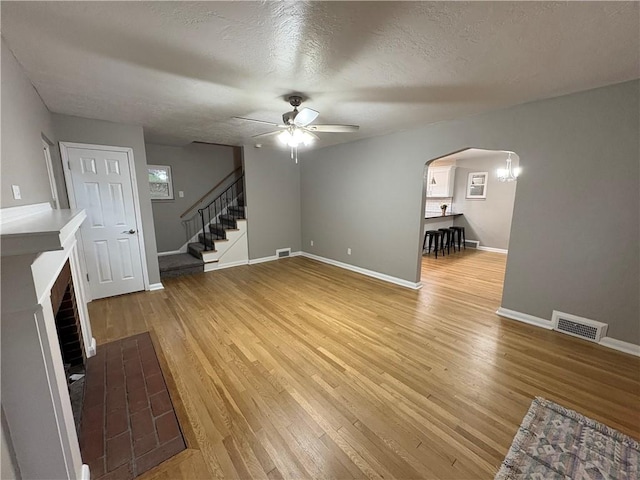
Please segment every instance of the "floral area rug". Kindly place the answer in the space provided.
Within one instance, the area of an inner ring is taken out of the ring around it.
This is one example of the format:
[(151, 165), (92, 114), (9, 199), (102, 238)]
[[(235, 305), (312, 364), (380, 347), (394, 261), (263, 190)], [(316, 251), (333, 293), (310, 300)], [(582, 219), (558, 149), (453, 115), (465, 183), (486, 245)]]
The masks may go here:
[(623, 433), (548, 400), (538, 397), (532, 402), (507, 455), (495, 478), (496, 480), (517, 479), (562, 479), (585, 480), (605, 479), (618, 480), (637, 480), (640, 476), (640, 443)]

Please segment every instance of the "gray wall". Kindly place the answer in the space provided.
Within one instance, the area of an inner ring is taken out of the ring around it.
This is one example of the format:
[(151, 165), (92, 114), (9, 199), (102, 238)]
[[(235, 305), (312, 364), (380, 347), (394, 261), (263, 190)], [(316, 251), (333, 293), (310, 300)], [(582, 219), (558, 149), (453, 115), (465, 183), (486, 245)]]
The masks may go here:
[[(412, 154), (423, 161), (421, 165), (413, 164), (403, 155), (407, 145), (389, 135), (308, 152), (301, 155), (302, 229), (302, 245), (304, 251), (414, 282), (420, 277), (416, 276), (418, 255), (422, 244), (420, 219), (424, 218), (425, 196), (422, 190), (424, 165), (431, 157), (425, 157), (419, 152)], [(347, 255), (347, 248), (351, 248), (352, 254)]]
[(144, 141), (143, 128), (137, 125), (123, 124), (58, 114), (53, 114), (53, 119), (56, 139), (61, 142), (71, 142), (125, 147), (129, 147), (133, 149), (136, 176), (144, 236), (145, 249), (149, 275), (149, 280), (151, 284), (160, 282), (155, 233), (151, 203), (148, 185), (148, 177), (146, 153)]
[[(1, 45), (2, 74), (0, 79), (2, 100), (1, 105), (2, 124), (1, 129), (1, 190), (0, 207), (5, 208), (14, 206), (48, 202), (53, 201), (42, 146), (42, 135), (46, 136), (50, 141), (54, 141), (52, 116), (2, 38)], [(13, 200), (11, 188), (13, 184), (20, 185), (22, 200)], [(64, 190), (59, 194), (64, 195)]]
[[(201, 226), (197, 216), (197, 209), (192, 210), (183, 220), (179, 216), (221, 180), (241, 165), (240, 147), (193, 143), (183, 147), (162, 146), (146, 143), (147, 160), (148, 164), (171, 165), (174, 191), (174, 200), (152, 200), (153, 213), (158, 251), (162, 252), (178, 250)], [(234, 180), (230, 179), (213, 194), (218, 194)], [(181, 189), (184, 193), (184, 197), (180, 198), (178, 193)], [(216, 198), (212, 195), (207, 200)]]
[[(248, 214), (247, 228), (249, 253), (249, 259), (255, 259), (275, 255), (276, 249), (290, 247), (292, 252), (301, 250), (300, 236), (301, 230), (300, 207), (300, 166), (290, 159), (289, 152), (285, 149), (256, 148), (252, 146), (244, 146), (244, 160), (247, 210)], [(301, 156), (307, 152), (301, 152)]]
[[(453, 121), (439, 123), (400, 133), (329, 147), (302, 155), (302, 246), (306, 251), (415, 282), (420, 278), (420, 247), (424, 207), (423, 171), (425, 162), (465, 148), (504, 149), (517, 152), (524, 171), (517, 186), (502, 307), (548, 319), (554, 309), (609, 323), (609, 336), (640, 345), (639, 305), (640, 275), (639, 223), (640, 213), (639, 178), (639, 81), (635, 81), (523, 105)], [(346, 255), (347, 246), (354, 248), (352, 257)], [(612, 234), (617, 242), (612, 248)], [(308, 246), (312, 238), (316, 246)]]
[(0, 408), (0, 423), (1, 427), (0, 434), (0, 478), (3, 480), (12, 480), (21, 478), (18, 469), (7, 423), (5, 419), (4, 410)]
[[(508, 249), (517, 182), (500, 182), (496, 175), (496, 168), (504, 168), (506, 155), (498, 153), (495, 158), (464, 159), (456, 161), (457, 167), (455, 171), (453, 206), (454, 212), (463, 212), (463, 216), (455, 218), (454, 225), (465, 226), (465, 235), (467, 240), (478, 240), (481, 246), (502, 249)], [(489, 172), (486, 190), (487, 194), (486, 199), (466, 199), (468, 176), (470, 172)], [(513, 164), (514, 168), (519, 165), (518, 159), (514, 159)]]

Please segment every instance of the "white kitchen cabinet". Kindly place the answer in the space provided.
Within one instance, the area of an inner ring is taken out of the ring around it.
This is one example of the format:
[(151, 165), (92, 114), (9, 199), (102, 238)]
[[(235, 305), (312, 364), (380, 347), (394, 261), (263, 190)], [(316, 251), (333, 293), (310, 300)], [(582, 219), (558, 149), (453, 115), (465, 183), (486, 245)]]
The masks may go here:
[(453, 197), (455, 170), (456, 166), (436, 166), (428, 168), (427, 183), (427, 197), (436, 198)]

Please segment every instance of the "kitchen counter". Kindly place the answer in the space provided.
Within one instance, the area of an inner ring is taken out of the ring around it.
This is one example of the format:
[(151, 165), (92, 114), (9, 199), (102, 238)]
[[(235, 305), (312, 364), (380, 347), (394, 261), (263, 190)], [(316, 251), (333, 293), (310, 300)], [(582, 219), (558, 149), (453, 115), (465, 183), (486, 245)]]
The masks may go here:
[(443, 215), (440, 213), (435, 213), (427, 212), (425, 216), (425, 219), (441, 219), (449, 217), (455, 217), (463, 215), (462, 213), (445, 213), (447, 214)]

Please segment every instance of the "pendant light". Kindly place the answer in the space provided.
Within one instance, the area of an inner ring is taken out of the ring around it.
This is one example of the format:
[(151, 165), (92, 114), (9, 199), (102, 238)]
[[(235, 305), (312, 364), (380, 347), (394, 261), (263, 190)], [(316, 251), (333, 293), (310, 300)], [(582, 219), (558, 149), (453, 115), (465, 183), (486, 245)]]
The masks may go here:
[(506, 168), (501, 168), (497, 170), (497, 174), (499, 181), (504, 182), (513, 182), (517, 180), (517, 178), (521, 172), (521, 170), (519, 167), (513, 168), (512, 163), (511, 152), (509, 152), (506, 161)]

